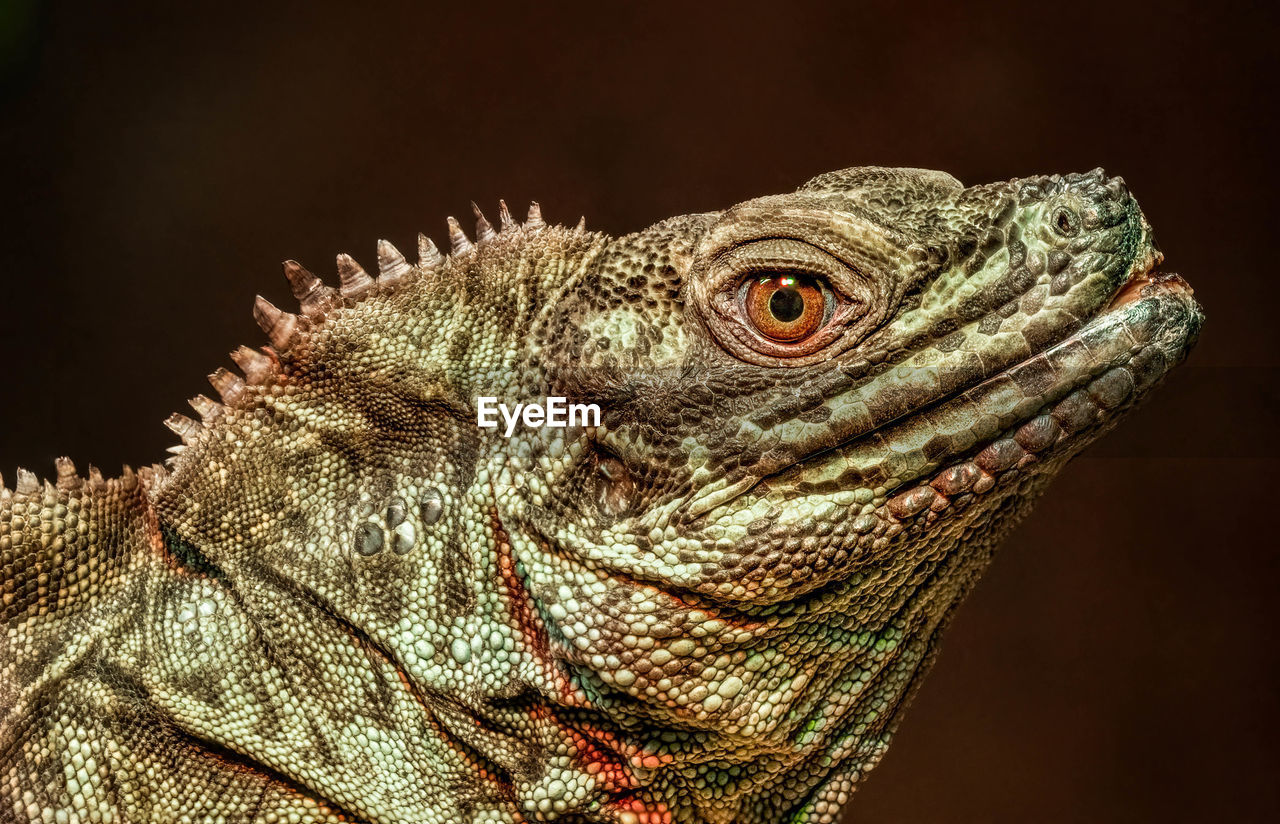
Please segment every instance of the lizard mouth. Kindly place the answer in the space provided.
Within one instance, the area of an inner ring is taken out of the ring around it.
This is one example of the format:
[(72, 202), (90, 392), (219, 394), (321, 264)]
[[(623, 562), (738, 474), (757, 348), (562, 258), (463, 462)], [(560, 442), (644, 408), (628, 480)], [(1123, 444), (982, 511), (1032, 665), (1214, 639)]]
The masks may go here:
[(1112, 299), (1099, 313), (1099, 317), (1143, 298), (1148, 286), (1158, 283), (1161, 287), (1183, 292), (1188, 296), (1194, 293), (1189, 284), (1179, 274), (1161, 272), (1151, 268), (1134, 271)]

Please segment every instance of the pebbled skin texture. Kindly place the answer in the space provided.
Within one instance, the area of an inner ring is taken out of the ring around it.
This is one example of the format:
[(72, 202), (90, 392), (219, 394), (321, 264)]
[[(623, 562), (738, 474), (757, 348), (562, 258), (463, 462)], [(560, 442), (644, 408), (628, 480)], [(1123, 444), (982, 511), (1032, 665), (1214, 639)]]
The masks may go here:
[[(381, 243), (377, 280), (341, 255), (339, 290), (286, 263), (302, 313), (284, 314), (260, 299), (255, 311), (273, 345), (233, 354), (245, 377), (221, 369), (211, 377), (223, 400), (194, 399), (203, 420), (169, 419), (184, 443), (170, 463), (109, 480), (60, 460), (56, 485), (25, 472), (1, 495), (0, 820), (79, 822), (832, 822), (884, 748), (951, 615), (1007, 532), (1062, 465), (1127, 411), (1192, 346), (1202, 315), (1181, 279), (1161, 274), (1149, 227), (1123, 182), (1099, 171), (968, 187), (940, 172), (860, 167), (819, 176), (793, 194), (759, 198), (716, 213), (676, 217), (622, 239), (543, 223), (535, 207), (526, 223), (480, 221), (474, 246), (451, 221), (453, 253), (445, 258), (425, 239), (416, 267)], [(743, 312), (743, 283), (782, 270), (823, 282), (831, 320), (791, 349), (761, 334)], [(478, 429), (474, 410), (481, 394), (514, 404), (558, 395), (603, 408), (600, 427)]]

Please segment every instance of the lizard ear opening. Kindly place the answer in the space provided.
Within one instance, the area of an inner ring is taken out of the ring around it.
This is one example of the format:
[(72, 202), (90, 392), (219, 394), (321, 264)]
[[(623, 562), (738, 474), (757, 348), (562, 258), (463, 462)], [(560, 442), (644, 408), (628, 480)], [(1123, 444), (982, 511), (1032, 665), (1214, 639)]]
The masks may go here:
[(634, 478), (624, 462), (610, 451), (597, 445), (595, 452), (594, 467), (594, 497), (601, 513), (610, 519), (623, 518), (632, 512), (636, 503), (638, 488)]

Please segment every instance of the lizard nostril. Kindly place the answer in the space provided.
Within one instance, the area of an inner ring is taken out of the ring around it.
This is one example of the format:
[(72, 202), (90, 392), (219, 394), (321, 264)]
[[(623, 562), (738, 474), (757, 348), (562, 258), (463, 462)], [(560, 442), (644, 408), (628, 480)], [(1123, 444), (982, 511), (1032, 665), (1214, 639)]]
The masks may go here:
[(1112, 178), (1107, 182), (1106, 187), (1107, 191), (1111, 194), (1114, 199), (1121, 200), (1129, 197), (1130, 193), (1122, 177), (1117, 176)]

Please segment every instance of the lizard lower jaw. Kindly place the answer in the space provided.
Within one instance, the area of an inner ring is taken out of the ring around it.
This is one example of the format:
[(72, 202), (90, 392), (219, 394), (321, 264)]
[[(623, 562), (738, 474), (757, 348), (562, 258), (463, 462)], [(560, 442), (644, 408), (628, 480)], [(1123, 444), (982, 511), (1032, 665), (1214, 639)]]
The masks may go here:
[[(1046, 390), (1046, 403), (1030, 417), (1022, 417), (968, 453), (968, 457), (956, 456), (942, 469), (916, 478), (897, 489), (886, 505), (893, 521), (905, 521), (918, 516), (935, 521), (956, 496), (987, 493), (1011, 471), (1059, 457), (1070, 457), (1110, 428), (1152, 388), (1190, 350), (1201, 323), (1201, 312), (1189, 284), (1177, 274), (1146, 271), (1134, 274), (1103, 310), (1075, 334), (1032, 359), (1001, 373), (1005, 377), (1037, 360), (1076, 350), (1092, 353), (1088, 361), (1063, 369), (1056, 386)], [(972, 410), (976, 416), (985, 412), (980, 401)]]

